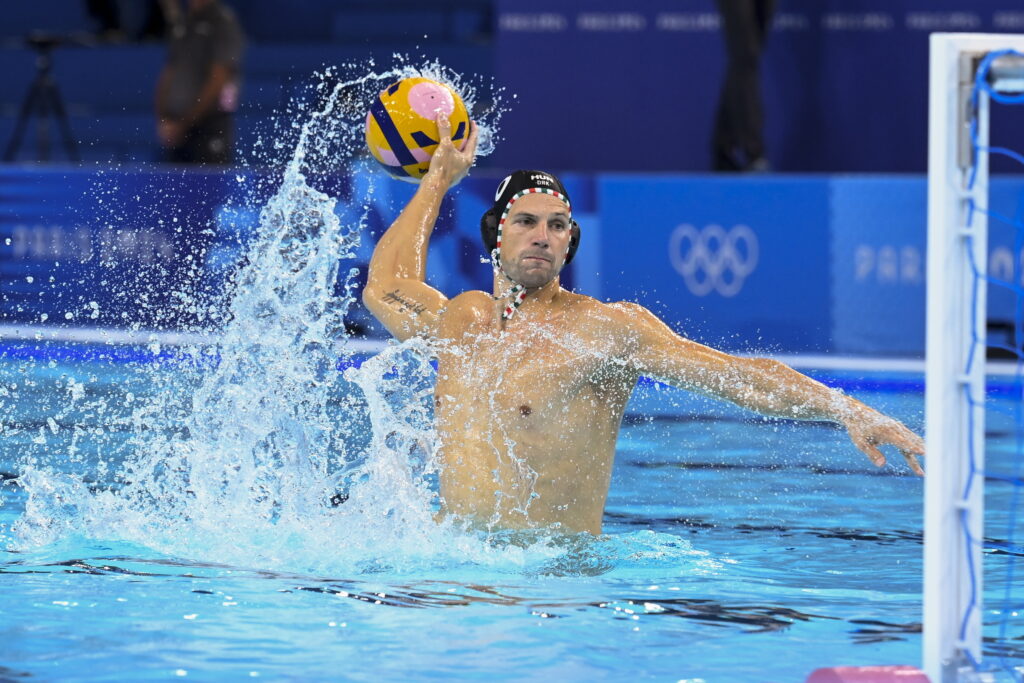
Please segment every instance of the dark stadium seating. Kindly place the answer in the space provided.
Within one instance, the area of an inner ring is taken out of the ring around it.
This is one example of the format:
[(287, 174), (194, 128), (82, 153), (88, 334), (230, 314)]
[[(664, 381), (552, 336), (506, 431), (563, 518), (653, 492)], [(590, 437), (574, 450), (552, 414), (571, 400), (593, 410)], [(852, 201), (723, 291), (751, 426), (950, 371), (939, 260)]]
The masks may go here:
[[(316, 71), (330, 65), (367, 63), (372, 56), (378, 69), (389, 65), (395, 53), (438, 60), (461, 73), (489, 75), (493, 72), (493, 55), (485, 43), (491, 23), (489, 0), (446, 0), (432, 3), (429, 11), (420, 3), (397, 0), (337, 3), (326, 0), (292, 0), (286, 4), (271, 0), (236, 0), (227, 2), (235, 7), (248, 36), (240, 114), (238, 118), (239, 151), (244, 157), (258, 131), (269, 130), (272, 118)], [(0, 68), (5, 84), (0, 90), (0, 145), (7, 146), (20, 105), (35, 74), (35, 52), (24, 40), (35, 31), (75, 37), (75, 44), (59, 46), (54, 51), (54, 72), (83, 160), (101, 162), (153, 161), (157, 156), (152, 113), (153, 88), (165, 54), (161, 43), (115, 44), (94, 41), (90, 33), (94, 28), (81, 0), (43, 0), (31, 3), (8, 3), (0, 29)], [(128, 34), (132, 22), (141, 22), (143, 2), (120, 3)], [(18, 159), (35, 159), (34, 128), (26, 133)], [(57, 146), (52, 153), (57, 160), (64, 156)]]

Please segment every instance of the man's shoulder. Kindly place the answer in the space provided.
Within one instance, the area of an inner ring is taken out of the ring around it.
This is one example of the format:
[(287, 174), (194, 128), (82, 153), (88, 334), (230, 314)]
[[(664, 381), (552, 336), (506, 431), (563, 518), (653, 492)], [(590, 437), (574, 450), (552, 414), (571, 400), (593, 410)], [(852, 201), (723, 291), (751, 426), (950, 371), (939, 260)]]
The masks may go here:
[(626, 301), (602, 302), (586, 296), (580, 303), (579, 308), (581, 314), (575, 317), (581, 328), (590, 330), (593, 335), (613, 335), (622, 340), (636, 340), (649, 331), (664, 328), (667, 324), (640, 303)]
[(470, 318), (486, 312), (493, 306), (493, 298), (485, 292), (478, 290), (470, 290), (461, 293), (449, 299), (445, 305), (442, 317), (449, 320)]
[(489, 307), (494, 301), (492, 296), (481, 290), (469, 290), (452, 297), (447, 304), (446, 309), (452, 311), (472, 309), (483, 307)]
[(644, 323), (651, 314), (641, 305), (631, 302), (620, 301), (614, 302), (604, 302), (589, 296), (572, 293), (568, 293), (564, 309), (573, 327), (578, 331), (588, 333), (593, 336), (622, 335)]
[(634, 302), (623, 301), (611, 302), (603, 302), (588, 296), (572, 293), (568, 293), (572, 296), (571, 306), (582, 314), (588, 317), (611, 321), (623, 321), (629, 318), (646, 314), (650, 315), (646, 308)]

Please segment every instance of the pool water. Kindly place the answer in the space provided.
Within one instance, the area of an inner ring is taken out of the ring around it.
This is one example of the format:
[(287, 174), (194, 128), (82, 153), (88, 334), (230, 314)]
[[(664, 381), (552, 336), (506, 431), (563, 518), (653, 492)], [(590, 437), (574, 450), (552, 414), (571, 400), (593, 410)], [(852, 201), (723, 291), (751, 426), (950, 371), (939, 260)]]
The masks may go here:
[[(821, 665), (919, 663), (922, 482), (899, 465), (876, 471), (839, 431), (827, 425), (767, 421), (646, 382), (636, 391), (622, 430), (602, 537), (512, 537), (451, 532), (434, 550), (408, 546), (398, 552), (383, 539), (373, 562), (374, 538), (349, 538), (342, 527), (326, 537), (317, 529), (260, 527), (253, 538), (160, 537), (156, 542), (85, 520), (60, 473), (78, 475), (91, 492), (113, 486), (118, 460), (129, 456), (133, 428), (116, 407), (145, 402), (178, 374), (172, 362), (160, 372), (139, 372), (142, 362), (122, 349), (49, 345), (9, 347), (0, 366), (0, 383), (7, 388), (0, 468), (7, 480), (0, 509), (0, 569), (5, 587), (0, 630), (2, 679), (236, 679), (527, 678), (794, 681)], [(857, 396), (920, 429), (924, 397), (918, 392), (860, 391)], [(75, 385), (105, 411), (65, 410), (58, 425), (49, 415)], [(18, 478), (27, 467), (47, 474), (32, 483), (34, 497), (61, 499), (44, 513), (27, 511), (28, 495)], [(987, 643), (988, 655), (1004, 654), (1013, 665), (1024, 664), (1019, 646), (1007, 637)], [(1012, 453), (1007, 434), (990, 434), (990, 458)], [(986, 568), (994, 578), (1013, 554), (989, 555)], [(990, 515), (991, 536), (1005, 536), (1005, 519)], [(30, 532), (14, 533), (15, 521), (33, 518)], [(985, 622), (999, 620), (990, 606)]]
[[(798, 681), (820, 665), (918, 663), (920, 655), (922, 482), (900, 464), (878, 471), (832, 426), (762, 420), (646, 381), (634, 393), (621, 434), (602, 536), (468, 531), (449, 520), (438, 524), (430, 351), (415, 343), (388, 347), (370, 359), (358, 356), (343, 330), (354, 282), (341, 265), (353, 257), (367, 216), (338, 218), (334, 200), (311, 185), (318, 163), (357, 158), (366, 109), (339, 97), (347, 85), (375, 94), (386, 74), (332, 87), (322, 110), (309, 115), (276, 193), (260, 212), (260, 226), (225, 295), (216, 344), (164, 348), (157, 337), (142, 347), (72, 346), (41, 340), (0, 347), (0, 575), (0, 680), (495, 679)], [(1001, 617), (1021, 609), (1018, 577), (1008, 600), (997, 580), (1021, 552), (1012, 537), (1015, 488), (996, 480), (988, 486), (986, 654), (1007, 672), (1021, 664), (1023, 628)], [(922, 425), (920, 378), (828, 378), (919, 431)], [(991, 464), (1019, 479), (1016, 431), (996, 422), (987, 437)], [(191, 314), (207, 310), (187, 292), (172, 295)]]

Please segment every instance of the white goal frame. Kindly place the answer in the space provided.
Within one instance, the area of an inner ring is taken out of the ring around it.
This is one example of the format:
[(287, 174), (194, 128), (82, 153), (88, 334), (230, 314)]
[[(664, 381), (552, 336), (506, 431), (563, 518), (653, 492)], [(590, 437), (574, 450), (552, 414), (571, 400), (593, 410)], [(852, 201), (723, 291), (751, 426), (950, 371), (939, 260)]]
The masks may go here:
[(979, 63), (989, 53), (1010, 49), (1024, 53), (1024, 34), (932, 34), (930, 38), (927, 288), (926, 389), (925, 419), (927, 460), (925, 484), (923, 666), (932, 683), (950, 683), (974, 677), (974, 662), (981, 662), (984, 426), (987, 242), (987, 218), (984, 212), (975, 210), (968, 225), (969, 206), (988, 208), (988, 153), (974, 148), (971, 124), (976, 120), (976, 142), (981, 149), (988, 146), (989, 97), (983, 92), (973, 100), (974, 81)]

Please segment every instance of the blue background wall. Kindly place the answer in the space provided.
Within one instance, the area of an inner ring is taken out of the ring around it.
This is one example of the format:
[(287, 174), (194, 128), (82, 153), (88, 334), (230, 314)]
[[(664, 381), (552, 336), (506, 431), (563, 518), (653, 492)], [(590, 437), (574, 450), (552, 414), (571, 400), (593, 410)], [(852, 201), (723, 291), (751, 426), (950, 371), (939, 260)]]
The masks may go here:
[(600, 254), (596, 267), (601, 276), (601, 297), (640, 301), (687, 334), (717, 346), (759, 346), (766, 348), (782, 345), (791, 350), (823, 350), (829, 347), (828, 282), (828, 180), (824, 178), (734, 178), (653, 176), (604, 176), (599, 179), (599, 202), (602, 226)]
[(878, 349), (895, 354), (920, 354), (923, 344), (925, 320), (926, 231), (924, 221), (927, 209), (927, 194), (924, 180), (914, 177), (839, 177), (831, 182), (831, 279), (830, 286), (835, 350), (845, 352)]
[[(543, 167), (564, 171), (701, 171), (709, 169), (709, 141), (726, 57), (714, 0), (446, 0), (425, 5), (407, 0), (300, 0), (284, 4), (270, 0), (231, 1), (249, 38), (239, 119), (240, 149), (244, 152), (318, 68), (350, 62), (354, 73), (392, 65), (394, 52), (420, 60), (437, 59), (458, 72), (494, 79), (494, 90), (502, 89), (509, 109), (501, 131), (507, 143), (481, 164), (492, 168)], [(927, 34), (931, 31), (1024, 32), (1024, 8), (1018, 0), (780, 0), (762, 63), (768, 155), (776, 170), (800, 172), (924, 172), (926, 147)], [(55, 53), (55, 72), (85, 159), (97, 161), (148, 161), (157, 158), (151, 109), (154, 85), (164, 57), (164, 47), (156, 42), (143, 45), (98, 44), (92, 47), (60, 47)], [(34, 54), (19, 41), (33, 29), (79, 33), (92, 27), (80, 0), (39, 0), (6, 4), (0, 30), (0, 143), (8, 141), (19, 104), (34, 73)], [(1024, 129), (997, 110), (992, 129), (1012, 145), (1024, 149)], [(121, 0), (126, 25), (139, 22), (141, 2)]]
[[(498, 146), (444, 206), (431, 250), (431, 282), (447, 293), (487, 286), (490, 279), (476, 225), (498, 179), (512, 167), (547, 168), (564, 176), (585, 236), (567, 283), (601, 298), (640, 301), (693, 338), (730, 349), (920, 355), (923, 349), (926, 127), (927, 34), (932, 31), (1024, 32), (1024, 6), (1014, 0), (780, 0), (762, 64), (769, 157), (777, 171), (801, 172), (759, 178), (707, 176), (710, 134), (726, 57), (714, 0), (444, 0), (425, 7), (411, 0), (296, 0), (229, 0), (249, 36), (238, 130), (242, 157), (321, 67), (349, 62), (355, 71), (390, 67), (393, 53), (438, 60), (458, 72), (493, 78), (507, 105)], [(173, 312), (169, 292), (186, 286), (214, 301), (252, 233), (263, 195), (248, 188), (274, 185), (274, 171), (258, 166), (223, 173), (133, 165), (157, 158), (151, 104), (155, 80), (164, 58), (163, 44), (95, 43), (57, 48), (55, 72), (86, 167), (0, 167), (0, 239), (0, 291), (0, 323), (169, 327), (204, 325), (203, 315)], [(0, 31), (0, 143), (7, 143), (36, 56), (22, 41), (34, 29), (76, 35), (94, 28), (78, 0), (8, 3)], [(373, 242), (409, 196), (411, 187), (378, 178), (359, 259), (365, 265)], [(1021, 238), (1006, 228), (992, 231), (991, 272), (1005, 281), (1020, 282)], [(355, 220), (371, 174), (319, 178), (346, 221)], [(999, 144), (1024, 150), (1024, 126), (999, 107), (993, 109), (992, 135)], [(1006, 216), (1022, 216), (1020, 181), (1002, 177), (994, 184), (992, 205)], [(993, 286), (992, 317), (1012, 318), (1010, 293)], [(141, 22), (141, 2), (119, 1), (127, 30)], [(28, 134), (19, 159), (32, 158), (32, 133)], [(370, 332), (375, 324), (364, 311), (355, 317)], [(997, 172), (1011, 167), (995, 158)]]
[[(714, 0), (587, 0), (498, 0), (495, 68), (499, 82), (518, 95), (517, 105), (505, 120), (507, 138), (529, 143), (502, 147), (495, 162), (515, 166), (642, 171), (696, 171), (708, 169), (713, 120), (725, 64), (724, 47)], [(933, 31), (1024, 32), (1024, 7), (1015, 0), (778, 0), (774, 27), (768, 37), (761, 67), (765, 109), (765, 136), (769, 157), (777, 171), (920, 172), (926, 171), (928, 34)], [(1010, 146), (1024, 148), (1024, 128), (995, 113), (993, 132), (1005, 131)]]
[[(643, 303), (684, 335), (725, 349), (917, 356), (924, 352), (926, 180), (917, 176), (732, 177), (577, 174), (565, 176), (583, 232), (582, 245), (565, 283), (602, 300), (627, 300)], [(197, 173), (153, 169), (89, 170), (56, 168), (48, 170), (0, 169), (0, 307), (0, 321), (46, 325), (174, 328), (205, 324), (202, 315), (184, 315), (172, 308), (170, 292), (185, 286), (213, 302), (256, 228), (259, 207), (275, 184), (273, 174)], [(489, 289), (491, 275), (479, 237), (479, 217), (491, 200), (499, 176), (477, 171), (446, 202), (430, 250), (429, 281), (449, 295), (468, 289)], [(368, 183), (375, 183), (357, 266), (365, 270), (374, 242), (409, 198), (412, 188), (365, 168), (352, 176), (319, 178), (316, 184), (338, 198), (337, 213), (350, 225), (360, 216)], [(990, 222), (990, 272), (995, 279), (1021, 283), (1022, 240), (1012, 227), (994, 219)], [(993, 179), (991, 211), (1020, 220), (1024, 213), (1024, 176)], [(1012, 320), (1012, 299), (1005, 287), (991, 287), (990, 320)], [(353, 318), (371, 332), (378, 331), (364, 310)]]

